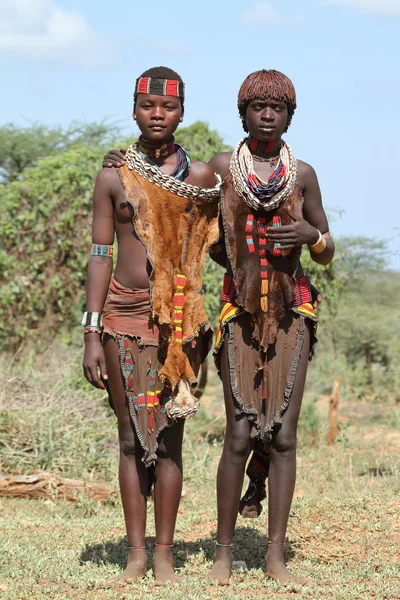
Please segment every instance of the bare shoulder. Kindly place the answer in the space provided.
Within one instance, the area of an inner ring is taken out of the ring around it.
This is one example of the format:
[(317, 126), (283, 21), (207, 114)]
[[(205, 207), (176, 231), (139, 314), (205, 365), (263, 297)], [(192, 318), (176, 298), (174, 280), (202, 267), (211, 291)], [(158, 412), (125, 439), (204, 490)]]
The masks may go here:
[(209, 165), (211, 165), (215, 172), (221, 175), (223, 179), (229, 174), (229, 167), (232, 155), (232, 152), (219, 152), (209, 161)]
[(121, 188), (122, 190), (118, 169), (114, 168), (104, 168), (100, 170), (96, 178), (95, 187), (103, 192), (107, 192), (111, 195), (115, 195)]
[(303, 188), (313, 183), (317, 182), (317, 175), (314, 169), (310, 164), (305, 162), (301, 160), (297, 160), (298, 168), (298, 181), (301, 188)]
[(201, 161), (192, 161), (191, 167), (189, 176), (186, 181), (190, 184), (205, 188), (210, 188), (214, 187), (217, 183), (217, 179), (213, 168), (208, 163)]

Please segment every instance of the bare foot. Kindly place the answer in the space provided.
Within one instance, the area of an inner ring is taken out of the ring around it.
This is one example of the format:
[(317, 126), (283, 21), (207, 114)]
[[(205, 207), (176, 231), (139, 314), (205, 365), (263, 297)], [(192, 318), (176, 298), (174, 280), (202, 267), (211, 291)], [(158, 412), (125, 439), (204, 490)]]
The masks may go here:
[(266, 559), (266, 575), (284, 585), (289, 585), (293, 584), (300, 585), (305, 585), (307, 584), (306, 580), (300, 578), (295, 575), (289, 571), (286, 567), (283, 562), (279, 561), (271, 560)]
[(217, 585), (221, 585), (225, 586), (229, 585), (232, 568), (233, 556), (231, 548), (217, 547), (214, 557), (214, 564), (208, 576), (209, 580)]
[(180, 583), (180, 578), (175, 574), (173, 566), (172, 548), (156, 547), (155, 550), (153, 560), (153, 568), (155, 579), (155, 585), (160, 586), (167, 582)]
[(133, 583), (146, 574), (147, 566), (147, 555), (145, 549), (137, 549), (129, 551), (127, 566), (125, 570), (115, 578), (115, 581), (120, 582)]

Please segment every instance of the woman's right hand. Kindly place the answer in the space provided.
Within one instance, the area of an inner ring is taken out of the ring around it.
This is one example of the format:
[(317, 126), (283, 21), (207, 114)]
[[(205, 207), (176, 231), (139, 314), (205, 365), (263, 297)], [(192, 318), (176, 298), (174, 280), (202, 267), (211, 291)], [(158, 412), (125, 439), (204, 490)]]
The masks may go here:
[(99, 389), (105, 389), (105, 387), (99, 376), (99, 372), (102, 379), (107, 380), (108, 378), (104, 352), (100, 339), (100, 335), (97, 333), (85, 333), (85, 348), (83, 362), (84, 375), (91, 385)]
[(122, 167), (125, 163), (125, 159), (126, 149), (122, 148), (119, 150), (110, 150), (105, 156), (103, 160), (102, 166), (103, 168), (112, 167)]

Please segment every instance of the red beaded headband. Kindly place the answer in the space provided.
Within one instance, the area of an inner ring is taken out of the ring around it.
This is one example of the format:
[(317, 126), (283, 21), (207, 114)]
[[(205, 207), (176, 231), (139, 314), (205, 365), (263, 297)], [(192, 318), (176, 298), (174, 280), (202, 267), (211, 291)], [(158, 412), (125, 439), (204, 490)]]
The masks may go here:
[(141, 77), (136, 80), (135, 93), (135, 98), (138, 93), (147, 94), (151, 94), (165, 96), (171, 96), (184, 98), (185, 92), (185, 87), (183, 82), (176, 80), (145, 77)]

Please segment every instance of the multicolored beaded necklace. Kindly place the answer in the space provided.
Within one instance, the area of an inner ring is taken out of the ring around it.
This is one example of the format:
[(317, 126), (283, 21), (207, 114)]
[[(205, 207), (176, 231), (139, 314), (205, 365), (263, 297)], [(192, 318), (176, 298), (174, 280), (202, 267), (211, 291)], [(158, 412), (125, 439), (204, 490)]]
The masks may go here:
[(176, 167), (170, 176), (182, 181), (189, 175), (191, 164), (191, 159), (183, 148), (174, 142), (174, 137), (170, 140), (160, 145), (158, 142), (154, 142), (142, 136), (140, 136), (134, 147), (138, 153), (145, 161), (161, 170), (160, 166), (155, 163), (152, 158), (158, 159), (161, 157), (168, 157), (175, 153), (177, 154), (177, 162)]
[[(249, 138), (248, 142), (242, 146), (242, 150), (239, 155), (239, 162), (244, 180), (247, 187), (257, 196), (259, 200), (268, 200), (278, 193), (286, 185), (286, 177), (287, 171), (281, 155), (279, 155), (277, 163), (273, 171), (266, 182), (261, 179), (256, 173), (254, 169), (254, 161), (253, 157), (252, 146), (256, 148), (259, 156), (266, 153), (268, 147), (275, 149), (277, 142), (272, 142), (270, 146), (262, 142)], [(279, 145), (277, 150), (281, 150), (281, 143), (279, 139)]]
[[(266, 225), (266, 219), (260, 213), (276, 209), (293, 192), (297, 177), (297, 162), (294, 158), (288, 145), (280, 140), (267, 144), (250, 137), (241, 141), (232, 156), (230, 170), (237, 191), (251, 210), (259, 213), (258, 215), (253, 212), (249, 212), (246, 220), (245, 234), (248, 251), (253, 254), (257, 251), (253, 235), (257, 235), (261, 285), (260, 306), (263, 313), (268, 312), (268, 292), (269, 288)], [(260, 156), (279, 151), (279, 156), (277, 164), (266, 183), (254, 172), (253, 152)], [(281, 227), (281, 218), (275, 215), (272, 222), (273, 227)], [(274, 244), (273, 255), (278, 257), (281, 253), (280, 244)]]

